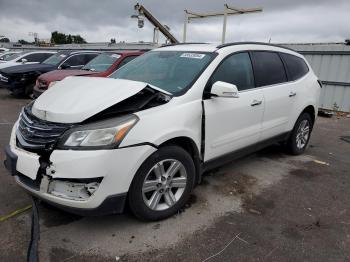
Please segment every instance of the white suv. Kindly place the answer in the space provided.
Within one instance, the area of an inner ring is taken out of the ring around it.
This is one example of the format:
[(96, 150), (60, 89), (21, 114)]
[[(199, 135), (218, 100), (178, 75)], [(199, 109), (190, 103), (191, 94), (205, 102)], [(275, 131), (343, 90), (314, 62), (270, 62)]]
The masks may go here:
[(13, 129), (10, 144), (6, 149), (7, 157), (5, 164), (20, 185), (33, 195), (60, 208), (86, 215), (93, 214), (120, 213), (127, 203), (137, 217), (148, 220), (158, 220), (173, 215), (184, 206), (194, 186), (200, 182), (203, 171), (275, 142), (284, 142), (292, 154), (302, 154), (308, 143), (317, 111), (317, 104), (321, 86), (303, 56), (291, 50), (273, 45), (254, 43), (234, 43), (217, 46), (206, 44), (183, 44), (162, 47), (146, 53), (127, 64), (107, 78), (69, 77), (52, 87), (34, 102), (23, 109)]

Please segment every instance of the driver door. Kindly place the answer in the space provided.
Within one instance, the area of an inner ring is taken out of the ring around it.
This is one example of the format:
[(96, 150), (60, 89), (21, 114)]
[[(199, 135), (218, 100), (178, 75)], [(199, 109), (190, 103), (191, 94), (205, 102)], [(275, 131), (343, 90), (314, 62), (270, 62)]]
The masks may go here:
[(226, 57), (216, 70), (209, 81), (209, 89), (216, 81), (221, 81), (236, 85), (239, 92), (239, 98), (217, 97), (213, 97), (204, 100), (205, 120), (205, 148), (204, 161), (210, 160), (259, 142), (260, 138), (264, 107), (264, 99), (262, 90), (255, 88), (253, 72), (250, 56), (247, 52), (241, 52)]

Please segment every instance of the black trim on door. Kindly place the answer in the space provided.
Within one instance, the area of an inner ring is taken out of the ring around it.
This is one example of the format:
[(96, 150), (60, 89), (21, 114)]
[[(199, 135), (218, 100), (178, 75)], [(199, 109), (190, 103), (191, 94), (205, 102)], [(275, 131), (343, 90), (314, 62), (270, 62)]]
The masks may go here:
[(203, 163), (203, 167), (202, 168), (203, 172), (210, 170), (228, 163), (234, 160), (255, 152), (275, 143), (287, 141), (290, 135), (290, 131), (282, 134), (259, 142), (249, 146), (229, 153), (207, 161)]

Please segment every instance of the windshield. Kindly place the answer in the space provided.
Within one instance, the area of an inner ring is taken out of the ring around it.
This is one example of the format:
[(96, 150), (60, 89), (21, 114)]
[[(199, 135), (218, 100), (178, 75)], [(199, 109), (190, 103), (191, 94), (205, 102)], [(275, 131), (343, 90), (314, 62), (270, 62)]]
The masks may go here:
[(22, 55), (24, 54), (22, 53), (13, 53), (11, 54), (6, 54), (0, 58), (0, 60), (5, 61), (10, 61), (15, 59), (21, 56)]
[(112, 53), (104, 53), (99, 55), (93, 59), (82, 68), (83, 70), (87, 70), (101, 72), (108, 70), (108, 68), (118, 60), (121, 56), (120, 54)]
[(201, 53), (177, 51), (151, 51), (141, 56), (140, 56), (114, 72), (110, 77), (120, 79), (125, 79), (144, 82), (155, 86), (175, 95), (183, 93), (188, 89), (190, 85), (198, 76), (201, 72), (209, 63), (212, 59), (214, 53)]
[(53, 55), (48, 58), (42, 62), (44, 64), (53, 65), (55, 66), (59, 64), (63, 59), (67, 57), (67, 55), (63, 54), (57, 54)]

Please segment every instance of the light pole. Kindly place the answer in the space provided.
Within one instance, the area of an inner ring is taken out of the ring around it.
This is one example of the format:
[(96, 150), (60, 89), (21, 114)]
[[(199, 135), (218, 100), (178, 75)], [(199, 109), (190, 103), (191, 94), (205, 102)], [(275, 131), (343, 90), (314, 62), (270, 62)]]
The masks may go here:
[(139, 28), (143, 28), (144, 24), (144, 18), (146, 18), (155, 28), (153, 38), (154, 36), (154, 42), (156, 37), (158, 37), (158, 32), (160, 31), (166, 38), (170, 43), (178, 43), (179, 41), (170, 33), (170, 29), (168, 26), (164, 25), (157, 20), (151, 13), (150, 11), (146, 9), (143, 5), (137, 4), (134, 7), (134, 8), (136, 12), (137, 13), (131, 16), (133, 18), (137, 18), (138, 20), (138, 26)]

